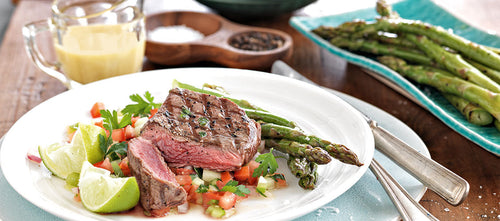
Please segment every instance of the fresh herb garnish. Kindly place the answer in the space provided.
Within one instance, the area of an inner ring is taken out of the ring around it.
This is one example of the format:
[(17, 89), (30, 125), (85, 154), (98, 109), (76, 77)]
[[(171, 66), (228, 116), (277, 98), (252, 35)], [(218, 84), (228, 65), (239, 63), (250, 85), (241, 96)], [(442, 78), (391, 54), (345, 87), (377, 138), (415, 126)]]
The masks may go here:
[(220, 190), (223, 191), (231, 192), (239, 196), (245, 196), (245, 194), (250, 194), (250, 190), (243, 185), (238, 185), (238, 182), (234, 180), (230, 180), (232, 181), (228, 181), (225, 186)]
[(113, 141), (111, 135), (111, 134), (107, 137), (101, 134), (99, 134), (99, 146), (101, 150), (104, 154), (104, 157), (108, 157), (112, 161), (116, 160), (121, 159), (127, 156), (128, 146), (129, 145), (125, 142), (115, 143), (113, 145)]
[(199, 133), (198, 131), (199, 136), (202, 138), (206, 136), (208, 134), (204, 131), (200, 131)]
[(154, 98), (150, 93), (149, 91), (146, 91), (144, 95), (145, 100), (138, 94), (134, 94), (129, 96), (129, 98), (133, 101), (137, 103), (135, 104), (130, 104), (125, 107), (122, 111), (122, 113), (128, 113), (133, 116), (140, 116), (144, 117), (149, 115), (151, 110), (157, 108), (161, 107), (161, 103), (156, 103), (154, 102)]
[(208, 119), (204, 117), (200, 117), (198, 120), (200, 126), (202, 127), (206, 126), (209, 122), (209, 119)]
[(197, 193), (204, 193), (208, 192), (209, 187), (210, 186), (206, 185), (203, 184), (199, 186), (195, 191)]
[(111, 111), (107, 110), (101, 110), (100, 112), (103, 119), (103, 127), (109, 131), (112, 132), (113, 129), (119, 129), (131, 124), (131, 115), (128, 113), (123, 114), (123, 115), (120, 121), (118, 119), (118, 114), (116, 110)]
[(277, 173), (275, 174), (267, 176), (270, 177), (274, 180), (277, 181), (280, 179), (283, 180), (286, 180), (283, 174)]
[(262, 154), (258, 156), (255, 160), (256, 161), (260, 163), (260, 164), (254, 171), (252, 175), (254, 177), (265, 176), (268, 174), (274, 174), (276, 171), (278, 167), (277, 161), (272, 153), (273, 149), (271, 148), (269, 152), (269, 153)]
[(182, 106), (181, 111), (180, 117), (186, 119), (192, 116), (194, 116), (189, 109), (190, 108), (185, 107), (187, 106)]

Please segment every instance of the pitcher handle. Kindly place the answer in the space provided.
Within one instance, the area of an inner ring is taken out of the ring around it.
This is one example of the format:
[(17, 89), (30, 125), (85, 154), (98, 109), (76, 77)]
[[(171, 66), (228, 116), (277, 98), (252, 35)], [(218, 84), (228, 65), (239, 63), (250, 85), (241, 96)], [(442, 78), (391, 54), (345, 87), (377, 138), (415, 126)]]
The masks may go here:
[(36, 42), (36, 36), (42, 32), (49, 31), (49, 26), (47, 20), (41, 20), (26, 24), (22, 29), (23, 39), (24, 37), (25, 48), (29, 56), (39, 69), (40, 69), (45, 73), (59, 80), (69, 89), (75, 88), (81, 84), (71, 80), (62, 73), (58, 71), (58, 67), (57, 65), (46, 60), (40, 51), (38, 46)]

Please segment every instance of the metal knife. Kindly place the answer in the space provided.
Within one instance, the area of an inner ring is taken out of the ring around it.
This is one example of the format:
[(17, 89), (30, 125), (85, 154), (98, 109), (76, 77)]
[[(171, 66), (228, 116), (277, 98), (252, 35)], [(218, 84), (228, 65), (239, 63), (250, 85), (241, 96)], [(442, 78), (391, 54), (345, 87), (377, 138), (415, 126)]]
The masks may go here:
[[(438, 163), (431, 159), (423, 155), (395, 136), (380, 126), (373, 120), (369, 118), (366, 114), (360, 112), (364, 117), (371, 129), (375, 140), (376, 149), (383, 153), (416, 178), (430, 189), (439, 195), (452, 205), (459, 205), (467, 197), (470, 188), (467, 181)], [(278, 60), (272, 66), (272, 73), (289, 77), (310, 83), (317, 85), (290, 67), (282, 61)]]

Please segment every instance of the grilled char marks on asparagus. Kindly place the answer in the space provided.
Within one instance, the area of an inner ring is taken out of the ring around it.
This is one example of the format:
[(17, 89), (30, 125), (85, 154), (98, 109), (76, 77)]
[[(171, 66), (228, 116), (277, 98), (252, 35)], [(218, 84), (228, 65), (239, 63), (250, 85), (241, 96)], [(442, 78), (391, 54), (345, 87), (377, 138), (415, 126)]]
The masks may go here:
[(340, 144), (335, 144), (323, 139), (317, 137), (312, 135), (307, 135), (300, 131), (291, 128), (273, 124), (267, 123), (261, 125), (261, 129), (262, 137), (271, 138), (282, 138), (298, 142), (304, 144), (308, 144), (314, 147), (319, 147), (327, 151), (329, 155), (341, 161), (341, 162), (358, 166), (362, 166), (363, 165), (359, 160), (356, 154), (351, 150), (345, 146)]

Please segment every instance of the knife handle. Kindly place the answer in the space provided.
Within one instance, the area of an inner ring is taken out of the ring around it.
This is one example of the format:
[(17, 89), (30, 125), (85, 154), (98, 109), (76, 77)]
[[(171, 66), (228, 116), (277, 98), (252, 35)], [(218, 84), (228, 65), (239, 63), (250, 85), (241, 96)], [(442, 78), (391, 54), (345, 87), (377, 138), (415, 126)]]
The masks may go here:
[(375, 121), (369, 122), (374, 136), (375, 144), (378, 150), (389, 157), (426, 186), (442, 197), (448, 202), (453, 205), (459, 205), (467, 197), (469, 190), (469, 186), (468, 182), (459, 176), (433, 160), (423, 155), (381, 127), (379, 127)]

